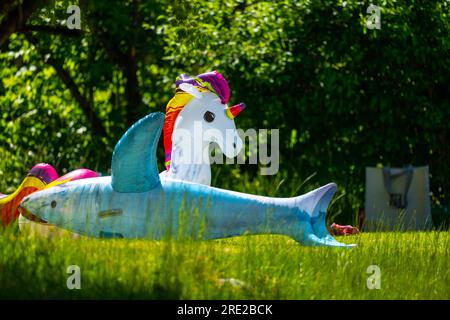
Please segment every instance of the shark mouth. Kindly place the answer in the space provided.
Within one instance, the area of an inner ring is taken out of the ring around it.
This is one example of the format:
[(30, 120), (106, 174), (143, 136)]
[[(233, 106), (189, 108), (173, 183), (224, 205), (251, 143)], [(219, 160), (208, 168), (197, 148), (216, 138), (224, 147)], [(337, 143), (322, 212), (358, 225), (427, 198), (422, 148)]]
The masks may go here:
[(22, 216), (31, 221), (40, 223), (44, 224), (48, 224), (48, 222), (38, 217), (30, 212), (21, 205), (18, 208), (19, 211)]

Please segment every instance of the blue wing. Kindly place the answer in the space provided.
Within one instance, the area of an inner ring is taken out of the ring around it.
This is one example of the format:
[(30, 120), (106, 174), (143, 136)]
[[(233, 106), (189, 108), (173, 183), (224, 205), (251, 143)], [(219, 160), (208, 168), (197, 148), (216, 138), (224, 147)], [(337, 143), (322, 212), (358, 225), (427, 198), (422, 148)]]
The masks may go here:
[(116, 145), (112, 157), (112, 187), (116, 192), (130, 193), (147, 192), (160, 184), (156, 155), (156, 151), (164, 122), (165, 116), (162, 112), (156, 112), (148, 115), (134, 124), (122, 137)]

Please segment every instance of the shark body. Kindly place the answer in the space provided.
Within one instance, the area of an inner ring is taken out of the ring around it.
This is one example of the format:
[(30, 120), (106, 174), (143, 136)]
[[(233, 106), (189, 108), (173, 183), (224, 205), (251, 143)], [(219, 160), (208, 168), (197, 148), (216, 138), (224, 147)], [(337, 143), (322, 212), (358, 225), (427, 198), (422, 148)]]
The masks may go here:
[(113, 153), (111, 177), (92, 178), (69, 182), (55, 187), (34, 193), (24, 199), (21, 204), (21, 210), (25, 210), (48, 222), (83, 235), (98, 237), (163, 239), (167, 236), (178, 238), (188, 236), (204, 239), (214, 239), (247, 234), (280, 234), (287, 235), (304, 245), (343, 247), (353, 246), (337, 242), (327, 231), (325, 221), (327, 207), (336, 189), (336, 185), (331, 183), (300, 196), (289, 198), (276, 198), (247, 194), (174, 179), (160, 179), (156, 162), (156, 149), (164, 119), (164, 113), (153, 113), (144, 118), (131, 127), (118, 143)]

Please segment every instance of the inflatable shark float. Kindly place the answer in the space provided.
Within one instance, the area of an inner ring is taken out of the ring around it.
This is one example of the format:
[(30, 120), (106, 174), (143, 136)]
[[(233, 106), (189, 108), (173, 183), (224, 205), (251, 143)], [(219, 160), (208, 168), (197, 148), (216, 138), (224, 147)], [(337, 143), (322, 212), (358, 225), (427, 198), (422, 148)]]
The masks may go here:
[(325, 220), (327, 207), (335, 192), (336, 185), (331, 183), (301, 196), (290, 198), (276, 198), (253, 195), (216, 188), (201, 184), (174, 179), (159, 179), (156, 155), (156, 150), (164, 122), (165, 115), (159, 112), (150, 114), (133, 125), (118, 142), (112, 155), (112, 175), (108, 177), (99, 177), (72, 181), (36, 192), (24, 198), (20, 206), (22, 214), (31, 214), (53, 225), (87, 236), (106, 238), (164, 239), (168, 236), (178, 239), (187, 236), (202, 239), (214, 239), (249, 234), (280, 234), (289, 236), (304, 245), (313, 246), (348, 247), (354, 246), (338, 242), (327, 231)]

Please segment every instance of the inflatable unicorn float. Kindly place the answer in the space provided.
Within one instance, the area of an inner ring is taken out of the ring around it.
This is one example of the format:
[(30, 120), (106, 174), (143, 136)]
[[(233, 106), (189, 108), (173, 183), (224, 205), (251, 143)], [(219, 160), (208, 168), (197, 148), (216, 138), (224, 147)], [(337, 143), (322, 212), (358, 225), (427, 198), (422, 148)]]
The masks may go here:
[[(216, 71), (193, 77), (182, 76), (177, 80), (175, 97), (169, 102), (165, 115), (159, 112), (150, 114), (137, 122), (124, 134), (115, 147), (112, 157), (112, 176), (87, 178), (64, 183), (32, 193), (22, 200), (19, 209), (23, 215), (36, 217), (46, 222), (79, 234), (93, 237), (163, 239), (168, 235), (178, 238), (185, 234), (204, 239), (214, 239), (249, 234), (280, 234), (289, 236), (304, 245), (313, 246), (346, 247), (354, 246), (338, 242), (327, 231), (325, 220), (328, 205), (336, 189), (336, 185), (331, 183), (300, 196), (289, 198), (274, 198), (242, 193), (209, 186), (211, 177), (209, 159), (200, 155), (208, 152), (210, 143), (215, 142), (227, 157), (235, 157), (242, 147), (242, 141), (237, 134), (234, 119), (244, 108), (244, 104), (228, 107), (230, 91), (226, 80)], [(164, 131), (164, 142), (167, 170), (159, 174), (156, 157), (156, 151), (161, 131)], [(188, 140), (192, 138), (193, 123), (202, 123), (205, 129), (214, 129), (202, 136), (200, 153)], [(230, 139), (219, 139), (218, 134), (225, 134), (225, 130), (236, 132)], [(188, 162), (186, 156), (190, 151), (191, 158)]]

